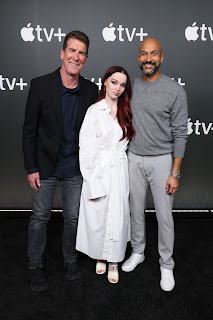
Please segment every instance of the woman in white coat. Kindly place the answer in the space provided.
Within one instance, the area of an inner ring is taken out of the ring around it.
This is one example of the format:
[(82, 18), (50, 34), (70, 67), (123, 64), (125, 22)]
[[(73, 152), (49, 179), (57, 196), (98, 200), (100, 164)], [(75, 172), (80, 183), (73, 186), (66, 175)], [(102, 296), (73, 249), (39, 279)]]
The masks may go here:
[(135, 133), (132, 123), (132, 113), (130, 108), (131, 90), (129, 75), (122, 67), (115, 66), (108, 69), (103, 77), (101, 90), (97, 102), (88, 109), (83, 123), (81, 128), (79, 141), (80, 151), (80, 167), (83, 178), (83, 183), (80, 206), (76, 246), (78, 250), (97, 260), (96, 267), (96, 274), (104, 274), (106, 270), (106, 261), (109, 261), (108, 276), (108, 280), (112, 283), (118, 282), (118, 267), (117, 263), (124, 259), (127, 243), (130, 239), (129, 185), (128, 165), (126, 152), (129, 140)]

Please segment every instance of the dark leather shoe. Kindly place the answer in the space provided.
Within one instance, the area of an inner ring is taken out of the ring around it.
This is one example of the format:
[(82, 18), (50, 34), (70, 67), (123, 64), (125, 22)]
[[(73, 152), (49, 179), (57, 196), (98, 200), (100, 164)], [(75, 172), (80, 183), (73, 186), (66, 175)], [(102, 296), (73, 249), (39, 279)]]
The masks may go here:
[(81, 272), (79, 268), (77, 263), (75, 262), (71, 263), (65, 263), (66, 274), (66, 278), (69, 280), (73, 280), (77, 279), (81, 277)]
[(45, 269), (39, 268), (35, 268), (37, 269), (30, 269), (29, 272), (29, 277), (31, 281), (31, 289), (34, 291), (39, 292), (43, 291), (48, 290), (48, 287), (47, 276), (44, 270)]

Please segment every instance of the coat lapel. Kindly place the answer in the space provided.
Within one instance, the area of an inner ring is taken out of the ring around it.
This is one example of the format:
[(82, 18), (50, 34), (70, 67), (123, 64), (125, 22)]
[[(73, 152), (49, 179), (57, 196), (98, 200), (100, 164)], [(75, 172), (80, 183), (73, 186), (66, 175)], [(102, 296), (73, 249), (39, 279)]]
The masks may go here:
[(53, 100), (53, 105), (59, 124), (60, 129), (62, 130), (63, 126), (62, 110), (61, 97), (61, 84), (60, 69), (58, 69), (51, 75), (53, 76), (52, 79), (50, 86), (51, 86), (50, 91), (51, 89), (51, 96)]
[(79, 131), (84, 118), (85, 114), (87, 110), (88, 103), (87, 98), (88, 100), (87, 91), (86, 81), (83, 80), (85, 79), (80, 76), (79, 78), (80, 82), (80, 98), (79, 107), (77, 123), (77, 131)]

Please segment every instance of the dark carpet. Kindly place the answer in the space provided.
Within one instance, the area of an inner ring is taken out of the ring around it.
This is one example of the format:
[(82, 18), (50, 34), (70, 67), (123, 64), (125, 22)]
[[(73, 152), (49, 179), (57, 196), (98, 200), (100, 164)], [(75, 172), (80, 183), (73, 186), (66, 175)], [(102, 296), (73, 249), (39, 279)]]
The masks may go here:
[[(0, 320), (76, 320), (80, 319), (103, 320), (130, 320), (134, 319), (147, 320), (165, 320), (169, 319), (194, 320), (202, 320), (213, 319), (213, 308), (212, 304), (213, 296), (213, 243), (212, 239), (213, 219), (185, 219), (179, 218), (175, 219), (176, 237), (174, 255), (176, 265), (174, 273), (176, 282), (176, 286), (172, 292), (164, 292), (159, 287), (160, 275), (157, 247), (157, 226), (156, 219), (152, 217), (147, 217), (147, 244), (145, 253), (146, 259), (133, 272), (127, 273), (120, 271), (120, 279), (118, 284), (110, 284), (105, 275), (95, 275), (95, 261), (82, 254), (78, 257), (83, 276), (79, 280), (67, 281), (64, 275), (61, 245), (63, 222), (61, 218), (52, 218), (48, 226), (48, 241), (45, 256), (46, 265), (49, 277), (49, 288), (48, 292), (36, 293), (31, 291), (28, 277), (26, 251), (27, 247), (27, 236), (28, 218), (5, 218), (0, 219)], [(129, 244), (125, 257), (129, 257), (131, 250)]]

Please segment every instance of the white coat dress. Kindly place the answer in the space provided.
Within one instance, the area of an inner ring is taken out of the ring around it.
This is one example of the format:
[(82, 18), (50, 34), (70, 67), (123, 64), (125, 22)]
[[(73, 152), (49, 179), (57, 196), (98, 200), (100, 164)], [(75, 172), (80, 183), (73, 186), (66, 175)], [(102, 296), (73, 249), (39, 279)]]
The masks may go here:
[(110, 262), (119, 262), (124, 259), (127, 243), (130, 239), (130, 222), (129, 199), (129, 185), (128, 164), (126, 152), (128, 141), (126, 138), (120, 141), (118, 141), (122, 138), (123, 132), (117, 120), (114, 120), (110, 113), (111, 110), (104, 99), (89, 107), (81, 128), (79, 141), (80, 151), (80, 167), (83, 179), (76, 244), (76, 249), (95, 259), (106, 260)]

